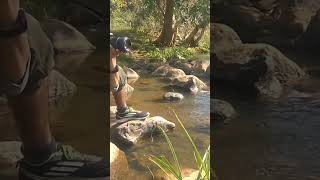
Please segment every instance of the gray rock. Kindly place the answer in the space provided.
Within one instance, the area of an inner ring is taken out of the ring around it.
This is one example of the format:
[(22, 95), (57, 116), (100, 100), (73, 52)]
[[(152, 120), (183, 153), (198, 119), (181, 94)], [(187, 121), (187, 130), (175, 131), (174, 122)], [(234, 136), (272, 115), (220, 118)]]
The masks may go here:
[(138, 79), (140, 77), (139, 74), (132, 69), (127, 67), (124, 67), (123, 69), (126, 74), (128, 79)]
[(240, 38), (236, 32), (230, 27), (226, 25), (217, 23), (212, 23), (211, 26), (211, 30), (213, 35), (209, 38), (212, 38), (211, 42), (215, 42), (213, 46), (210, 47), (214, 49), (210, 49), (216, 53), (220, 53), (219, 52), (227, 50), (243, 44)]
[(305, 33), (297, 40), (295, 46), (296, 44), (297, 49), (304, 50), (310, 50), (316, 53), (319, 53), (320, 37), (319, 33), (320, 31), (320, 9), (315, 16), (313, 16), (311, 21)]
[(201, 77), (205, 77), (205, 74), (207, 69), (210, 65), (210, 61), (205, 61), (206, 60), (202, 61), (197, 61), (193, 62), (192, 73), (194, 75)]
[(23, 156), (20, 150), (21, 148), (21, 142), (15, 141), (2, 141), (4, 142), (0, 142), (0, 167), (1, 169), (0, 174), (3, 175), (13, 176), (17, 173), (16, 170), (16, 164), (18, 160), (22, 159)]
[(193, 94), (196, 94), (198, 91), (203, 90), (209, 90), (209, 87), (201, 80), (195, 76), (193, 75), (184, 75), (186, 76), (182, 76), (171, 78), (168, 79), (171, 81), (169, 85), (181, 88)]
[(71, 96), (77, 91), (77, 88), (75, 84), (70, 81), (59, 72), (55, 70), (51, 71), (48, 77), (49, 91), (49, 100), (50, 104), (56, 104), (60, 102), (63, 98)]
[(185, 73), (186, 74), (190, 75), (191, 73), (192, 75), (193, 70), (193, 66), (192, 64), (188, 62), (184, 62), (176, 60), (171, 61), (169, 62), (170, 66), (183, 70)]
[(111, 131), (111, 139), (113, 139), (115, 143), (116, 142), (122, 145), (133, 145), (141, 138), (147, 136), (153, 135), (160, 132), (158, 127), (160, 126), (162, 128), (166, 131), (167, 131), (171, 130), (175, 128), (175, 124), (159, 116), (154, 116), (156, 117), (150, 117), (143, 121), (135, 120), (129, 121), (125, 123), (121, 124), (113, 124), (110, 129)]
[(285, 89), (292, 87), (293, 85), (306, 76), (305, 72), (295, 63), (288, 58), (275, 48), (266, 44), (245, 44), (229, 50), (217, 53), (213, 61), (214, 73), (215, 78), (232, 82), (242, 87), (250, 88), (251, 87), (258, 92), (258, 95), (275, 98), (279, 98)]
[(123, 87), (126, 88), (127, 98), (128, 99), (131, 97), (134, 91), (134, 89), (131, 85), (127, 84)]
[(232, 105), (229, 103), (225, 101), (217, 99), (211, 99), (211, 110), (210, 110), (213, 115), (213, 118), (214, 122), (220, 122), (218, 121), (226, 122), (230, 120), (236, 116), (236, 112)]
[(187, 75), (183, 72), (183, 70), (171, 67), (172, 66), (166, 65), (164, 65), (160, 67), (155, 70), (152, 74), (153, 76), (164, 77), (179, 77)]
[[(216, 4), (214, 10), (214, 15), (215, 19), (228, 25), (234, 29), (240, 36), (243, 41), (248, 42), (259, 42), (274, 43), (275, 46), (290, 45), (289, 41), (290, 41), (298, 37), (305, 32), (312, 17), (320, 7), (320, 0), (301, 0), (297, 1), (277, 0), (260, 0), (254, 1), (244, 0), (242, 1), (226, 0)], [(276, 39), (281, 39), (280, 41)]]
[(184, 97), (181, 93), (169, 92), (168, 92), (162, 97), (166, 100), (171, 101), (181, 101)]
[(82, 34), (76, 29), (70, 25), (64, 22), (54, 19), (49, 19), (42, 23), (43, 28), (47, 35), (51, 41), (56, 51), (56, 52), (60, 53), (81, 52), (89, 52), (95, 49), (95, 45), (94, 47), (86, 38), (83, 34)]
[(63, 3), (57, 4), (57, 16), (59, 19), (63, 19), (67, 21), (69, 23), (75, 26), (84, 26), (95, 25), (103, 22), (103, 15), (104, 11), (101, 11), (103, 6), (104, 6), (103, 1), (96, 0), (88, 2), (89, 1), (82, 1), (76, 0), (78, 1), (63, 1)]

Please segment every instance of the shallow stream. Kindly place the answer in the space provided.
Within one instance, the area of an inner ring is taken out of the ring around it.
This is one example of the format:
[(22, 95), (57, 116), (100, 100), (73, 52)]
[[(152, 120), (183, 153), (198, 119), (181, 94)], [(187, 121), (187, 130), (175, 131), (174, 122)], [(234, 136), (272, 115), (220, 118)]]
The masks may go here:
[(224, 126), (219, 127), (213, 131), (214, 147), (214, 161), (216, 172), (220, 179), (225, 180), (311, 180), (320, 178), (320, 93), (319, 58), (288, 53), (286, 54), (296, 62), (311, 75), (310, 79), (304, 82), (296, 88), (287, 93), (285, 97), (277, 101), (269, 102), (255, 100), (251, 95), (246, 96), (229, 89), (217, 88), (216, 96), (229, 102), (234, 105), (235, 109), (239, 112), (239, 116), (228, 124)]

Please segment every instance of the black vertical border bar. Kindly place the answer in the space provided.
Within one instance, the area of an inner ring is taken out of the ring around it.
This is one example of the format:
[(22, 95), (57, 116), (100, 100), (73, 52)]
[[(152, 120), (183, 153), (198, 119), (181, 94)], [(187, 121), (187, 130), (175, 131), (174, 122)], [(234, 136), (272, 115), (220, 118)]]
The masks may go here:
[[(105, 116), (106, 128), (107, 131), (106, 136), (107, 152), (107, 156), (106, 156), (108, 164), (109, 170), (109, 175), (110, 173), (110, 91), (110, 83), (109, 85), (110, 80), (110, 76), (107, 72), (109, 71), (106, 71), (106, 82), (107, 80), (106, 86), (106, 90), (105, 107), (104, 105), (106, 112), (105, 111), (106, 118)], [(110, 68), (109, 58), (110, 56), (110, 52), (109, 48), (110, 48), (109, 44), (110, 38), (110, 2), (109, 0), (105, 0), (105, 6), (104, 19), (105, 37), (104, 35), (106, 45), (107, 57), (105, 58), (106, 64), (106, 70), (109, 70)]]
[(212, 100), (214, 97), (214, 93), (213, 86), (214, 88), (213, 75), (214, 77), (213, 70), (213, 66), (212, 68), (214, 58), (213, 45), (214, 47), (213, 36), (214, 36), (212, 26), (213, 28), (213, 11), (214, 1), (216, 0), (210, 0), (210, 108), (210, 150), (210, 163), (211, 171), (210, 169), (211, 175), (211, 179), (215, 180), (213, 177), (214, 154), (215, 145), (214, 145), (213, 126), (214, 121), (213, 116), (212, 109), (214, 105), (213, 106)]

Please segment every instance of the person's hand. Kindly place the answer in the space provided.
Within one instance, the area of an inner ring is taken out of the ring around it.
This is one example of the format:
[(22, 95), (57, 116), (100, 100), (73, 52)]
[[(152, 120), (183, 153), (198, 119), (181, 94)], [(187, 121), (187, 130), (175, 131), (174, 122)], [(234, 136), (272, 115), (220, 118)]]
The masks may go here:
[(110, 48), (110, 71), (113, 71), (115, 69), (117, 62), (116, 63), (116, 58), (119, 54), (119, 52), (115, 49), (111, 47)]
[(111, 47), (110, 48), (110, 59), (116, 58), (119, 54), (119, 51)]

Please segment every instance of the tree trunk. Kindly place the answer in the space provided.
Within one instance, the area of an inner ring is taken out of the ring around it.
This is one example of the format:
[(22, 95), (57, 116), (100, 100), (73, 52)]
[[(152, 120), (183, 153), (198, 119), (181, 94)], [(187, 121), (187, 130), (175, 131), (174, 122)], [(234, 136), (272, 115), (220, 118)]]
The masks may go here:
[(174, 33), (173, 24), (174, 6), (174, 0), (167, 0), (166, 3), (165, 13), (164, 15), (162, 29), (160, 36), (158, 38), (155, 43), (161, 46), (164, 46), (169, 47), (174, 45)]
[[(195, 47), (199, 45), (198, 44), (204, 34), (204, 33), (207, 28), (208, 24), (203, 24), (201, 25), (197, 25), (193, 30), (187, 37), (184, 41), (184, 44), (191, 47)], [(198, 36), (195, 36), (198, 34), (199, 30), (201, 30)]]

